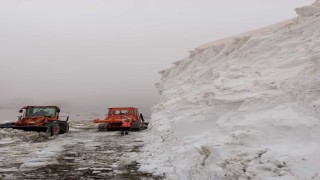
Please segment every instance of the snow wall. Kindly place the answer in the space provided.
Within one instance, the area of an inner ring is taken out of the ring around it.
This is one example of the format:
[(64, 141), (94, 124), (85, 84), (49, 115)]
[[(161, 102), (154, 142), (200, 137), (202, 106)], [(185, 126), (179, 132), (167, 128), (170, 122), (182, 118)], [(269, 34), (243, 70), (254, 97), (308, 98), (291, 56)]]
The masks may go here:
[(141, 170), (153, 172), (165, 175), (167, 179), (300, 179), (320, 179), (320, 27), (320, 0), (311, 5), (296, 9), (298, 17), (279, 24), (204, 45), (190, 52), (190, 56), (174, 63), (174, 67), (161, 72), (162, 76), (161, 81), (156, 85), (162, 98), (160, 103), (154, 107), (150, 127), (150, 138), (148, 144), (145, 148), (146, 156), (140, 158)]

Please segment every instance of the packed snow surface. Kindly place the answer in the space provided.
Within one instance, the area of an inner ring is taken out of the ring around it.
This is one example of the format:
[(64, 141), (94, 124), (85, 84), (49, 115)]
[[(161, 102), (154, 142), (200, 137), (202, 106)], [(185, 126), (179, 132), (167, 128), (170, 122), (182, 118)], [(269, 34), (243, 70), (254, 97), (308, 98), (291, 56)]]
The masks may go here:
[(153, 108), (149, 145), (144, 148), (146, 156), (140, 160), (142, 170), (164, 174), (169, 179), (297, 179), (320, 179), (320, 47), (320, 0), (311, 5), (296, 9), (298, 17), (280, 24), (259, 30), (252, 33), (246, 33), (202, 46), (191, 52), (189, 57), (174, 63), (174, 68), (162, 71), (162, 79), (157, 85), (162, 98), (160, 103)]
[(0, 179), (6, 180), (23, 179), (51, 179), (55, 180), (66, 179), (142, 179), (146, 180), (163, 179), (163, 176), (155, 176), (149, 173), (142, 172), (138, 171), (139, 165), (136, 161), (136, 157), (142, 153), (140, 149), (145, 145), (144, 138), (146, 131), (132, 132), (125, 136), (121, 136), (119, 132), (115, 131), (111, 132), (102, 132), (98, 131), (97, 125), (92, 124), (92, 121), (84, 121), (70, 120), (69, 124), (71, 128), (68, 133), (48, 137), (41, 133), (35, 132), (26, 132), (21, 130), (7, 129), (0, 129)]

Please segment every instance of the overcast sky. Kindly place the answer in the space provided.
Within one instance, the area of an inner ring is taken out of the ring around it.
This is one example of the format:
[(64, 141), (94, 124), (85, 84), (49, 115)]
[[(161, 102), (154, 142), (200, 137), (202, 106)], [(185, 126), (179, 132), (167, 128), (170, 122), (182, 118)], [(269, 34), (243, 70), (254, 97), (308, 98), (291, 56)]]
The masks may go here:
[(85, 110), (99, 112), (110, 106), (138, 106), (146, 113), (150, 107), (157, 103), (159, 99), (154, 85), (160, 78), (157, 72), (171, 66), (171, 62), (179, 60), (188, 55), (188, 51), (208, 42), (268, 25), (296, 16), (293, 8), (310, 4), (314, 0), (168, 0), (0, 0), (0, 107), (9, 107), (18, 108), (23, 105), (56, 104), (68, 110), (79, 111)]

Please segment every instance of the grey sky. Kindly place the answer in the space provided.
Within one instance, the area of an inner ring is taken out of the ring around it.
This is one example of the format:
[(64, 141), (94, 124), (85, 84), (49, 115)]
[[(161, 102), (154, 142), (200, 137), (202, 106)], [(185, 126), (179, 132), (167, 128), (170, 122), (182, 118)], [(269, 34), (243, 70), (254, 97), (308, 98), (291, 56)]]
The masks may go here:
[(159, 80), (158, 71), (170, 67), (171, 62), (178, 60), (186, 56), (188, 51), (202, 44), (218, 39), (275, 23), (295, 16), (294, 8), (310, 4), (314, 0), (168, 0), (41, 0), (0, 0), (0, 86), (1, 90), (0, 101), (0, 107), (14, 107), (30, 104), (57, 104), (68, 110), (79, 111), (85, 110), (98, 112), (102, 112), (107, 106), (137, 106), (146, 111), (158, 101), (158, 96), (153, 84)]

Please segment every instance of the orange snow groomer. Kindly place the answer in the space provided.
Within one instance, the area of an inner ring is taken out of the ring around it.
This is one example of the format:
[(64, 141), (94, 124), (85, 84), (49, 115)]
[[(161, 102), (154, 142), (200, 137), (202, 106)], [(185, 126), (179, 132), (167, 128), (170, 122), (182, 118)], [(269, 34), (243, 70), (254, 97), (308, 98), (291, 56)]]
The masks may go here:
[[(100, 124), (98, 126), (99, 131), (100, 130), (105, 130), (109, 131), (114, 130), (121, 130), (122, 127), (125, 126), (131, 130), (136, 131), (142, 130), (147, 128), (148, 123), (144, 122), (143, 117), (139, 112), (138, 108), (132, 107), (114, 107), (112, 108), (108, 108), (108, 113), (105, 118), (106, 119), (100, 120), (101, 119), (96, 119), (92, 122)], [(129, 123), (123, 123), (126, 122), (129, 121)]]

